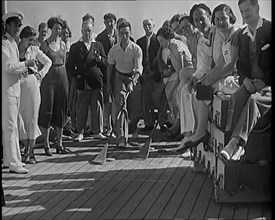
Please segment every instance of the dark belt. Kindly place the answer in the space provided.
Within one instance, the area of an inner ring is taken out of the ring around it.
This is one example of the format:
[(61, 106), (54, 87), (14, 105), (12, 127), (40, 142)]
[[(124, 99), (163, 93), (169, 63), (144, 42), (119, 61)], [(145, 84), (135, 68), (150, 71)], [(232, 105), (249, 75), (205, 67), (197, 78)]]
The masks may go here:
[(116, 72), (120, 75), (127, 77), (131, 77), (134, 75), (131, 73), (123, 73), (119, 71), (116, 69)]
[(65, 65), (63, 64), (52, 64), (51, 67), (59, 67)]

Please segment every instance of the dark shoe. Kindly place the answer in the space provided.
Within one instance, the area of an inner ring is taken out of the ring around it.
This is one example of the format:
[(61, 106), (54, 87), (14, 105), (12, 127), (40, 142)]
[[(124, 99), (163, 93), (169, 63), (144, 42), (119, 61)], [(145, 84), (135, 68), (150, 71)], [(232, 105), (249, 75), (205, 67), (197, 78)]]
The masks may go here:
[(173, 132), (166, 137), (170, 140), (175, 140), (180, 134), (178, 132), (176, 133)]
[(52, 151), (51, 153), (50, 148), (48, 148), (44, 147), (45, 155), (48, 156), (52, 156)]
[(162, 127), (166, 130), (165, 131), (169, 133), (170, 135), (174, 135), (174, 134), (165, 123)]
[(205, 135), (196, 141), (192, 142), (193, 141), (189, 141), (184, 144), (184, 147), (178, 150), (177, 151), (177, 152), (182, 154), (183, 153), (189, 149), (197, 147), (202, 141), (204, 145), (204, 146), (208, 145), (209, 138), (210, 136), (208, 132)]
[(62, 146), (57, 146), (56, 144), (56, 153), (59, 154), (68, 154), (69, 152), (69, 150)]
[(22, 162), (25, 163), (27, 161), (28, 155), (24, 154), (23, 156), (22, 154)]
[(30, 164), (35, 164), (37, 162), (34, 155), (33, 155), (31, 156), (30, 156), (29, 160)]
[(143, 131), (149, 131), (153, 130), (154, 126), (152, 125), (145, 125), (145, 127), (140, 130)]

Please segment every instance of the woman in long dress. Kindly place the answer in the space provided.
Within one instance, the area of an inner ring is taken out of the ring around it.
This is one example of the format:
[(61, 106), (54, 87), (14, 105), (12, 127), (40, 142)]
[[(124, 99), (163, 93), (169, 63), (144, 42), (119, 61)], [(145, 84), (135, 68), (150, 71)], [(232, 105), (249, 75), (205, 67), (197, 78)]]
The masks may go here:
[(60, 36), (63, 25), (63, 20), (59, 17), (51, 17), (47, 22), (49, 29), (51, 29), (51, 33), (50, 37), (43, 42), (40, 48), (52, 61), (52, 65), (48, 73), (43, 80), (40, 87), (41, 95), (41, 104), (40, 106), (38, 123), (41, 129), (42, 133), (44, 137), (44, 144), (45, 152), (47, 156), (51, 156), (52, 154), (50, 150), (49, 138), (50, 128), (52, 125), (55, 129), (57, 133), (56, 153), (67, 154), (68, 150), (62, 145), (62, 138), (63, 128), (67, 121), (68, 111), (67, 107), (68, 103), (68, 81), (65, 66), (66, 54), (65, 43), (61, 40)]
[(32, 59), (36, 59), (38, 61), (42, 64), (42, 69), (38, 70), (37, 66), (34, 68), (28, 70), (29, 75), (21, 80), (20, 86), (21, 86), (20, 106), (19, 113), (19, 136), (25, 147), (24, 155), (22, 157), (22, 161), (25, 162), (29, 156), (29, 162), (33, 164), (36, 162), (34, 154), (34, 147), (36, 139), (41, 133), (41, 132), (38, 126), (38, 115), (41, 98), (40, 95), (40, 83), (42, 79), (47, 73), (50, 68), (52, 63), (50, 59), (40, 50), (38, 46), (34, 46), (35, 36), (36, 34), (35, 29), (29, 26), (24, 27), (19, 35), (21, 40), (18, 45), (19, 51), (19, 57), (21, 61)]

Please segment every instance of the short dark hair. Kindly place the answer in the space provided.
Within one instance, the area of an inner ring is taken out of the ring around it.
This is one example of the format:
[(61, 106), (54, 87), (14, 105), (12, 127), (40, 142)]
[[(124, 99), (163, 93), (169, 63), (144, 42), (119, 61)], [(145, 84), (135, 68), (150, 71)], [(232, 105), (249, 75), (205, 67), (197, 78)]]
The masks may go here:
[(55, 23), (56, 24), (60, 24), (62, 28), (64, 24), (63, 18), (62, 20), (60, 16), (57, 17), (52, 17), (48, 19), (47, 24), (50, 29), (52, 29)]
[(174, 38), (174, 32), (172, 28), (168, 26), (164, 26), (162, 27), (158, 30), (156, 35), (159, 36), (161, 36), (167, 40)]
[(121, 20), (123, 21), (119, 24), (118, 29), (118, 30), (122, 29), (120, 28), (129, 27), (131, 31), (131, 26), (130, 22), (129, 22), (126, 20)]
[(64, 20), (64, 24), (62, 28), (62, 30), (63, 30), (67, 29), (69, 33), (69, 38), (73, 37), (72, 36), (71, 30), (70, 29), (66, 20)]
[(40, 29), (47, 27), (48, 27), (47, 23), (43, 22), (41, 22), (38, 27), (38, 31), (40, 31)]
[(116, 16), (112, 13), (109, 13), (105, 14), (103, 18), (104, 20), (104, 21), (108, 19), (111, 19), (115, 21), (115, 23), (117, 19)]
[(167, 26), (169, 26), (170, 28), (171, 24), (169, 19), (167, 19), (167, 21), (166, 19), (162, 25), (162, 27)]
[(180, 16), (180, 14), (177, 14), (173, 16), (170, 21), (171, 24), (175, 22), (175, 21), (178, 22), (179, 22)]
[(225, 4), (221, 4), (217, 6), (213, 11), (212, 20), (212, 22), (215, 26), (215, 13), (219, 11), (223, 11), (224, 10), (229, 17), (229, 20), (231, 24), (234, 24), (236, 22), (236, 18), (230, 6), (229, 6)]
[(189, 21), (191, 24), (192, 22), (192, 20), (190, 16), (189, 15), (185, 15), (181, 17), (179, 21), (180, 24), (184, 19), (185, 19)]
[(28, 26), (24, 27), (21, 31), (19, 36), (21, 38), (19, 39), (27, 38), (31, 36), (36, 36), (36, 32), (34, 28), (30, 26)]
[(202, 9), (206, 11), (209, 15), (211, 15), (211, 11), (210, 8), (203, 3), (199, 3), (201, 4), (195, 4), (191, 9), (189, 14), (191, 19), (192, 19), (192, 24), (194, 24), (193, 17), (194, 12), (198, 9)]
[(242, 4), (244, 2), (249, 1), (251, 5), (256, 6), (254, 5), (258, 5), (258, 0), (239, 0), (238, 3), (238, 5)]
[(90, 14), (88, 13), (82, 17), (82, 22), (84, 22), (90, 19), (92, 19), (93, 23), (94, 21), (94, 17)]

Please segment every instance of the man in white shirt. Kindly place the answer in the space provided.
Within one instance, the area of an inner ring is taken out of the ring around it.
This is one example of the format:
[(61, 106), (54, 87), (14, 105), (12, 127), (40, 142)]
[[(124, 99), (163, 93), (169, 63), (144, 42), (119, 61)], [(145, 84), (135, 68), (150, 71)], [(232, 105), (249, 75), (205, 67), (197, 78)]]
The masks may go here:
[[(126, 108), (126, 103), (124, 103), (127, 93), (131, 92), (127, 101), (128, 106), (127, 107), (129, 114), (130, 123), (129, 126), (129, 133), (136, 133), (137, 129), (137, 124), (140, 118), (141, 114), (141, 93), (140, 84), (138, 83), (138, 79), (142, 73), (143, 69), (142, 62), (142, 51), (140, 47), (135, 43), (130, 40), (131, 30), (131, 24), (127, 21), (123, 21), (118, 27), (120, 42), (113, 46), (110, 50), (108, 54), (107, 81), (107, 91), (114, 95), (114, 100), (116, 108), (116, 117), (122, 107)], [(126, 134), (122, 126), (123, 122), (120, 120), (115, 128), (115, 132), (117, 139), (117, 147), (122, 148), (126, 148), (127, 141), (127, 131)], [(115, 82), (111, 86), (111, 77), (114, 72), (115, 76)]]

